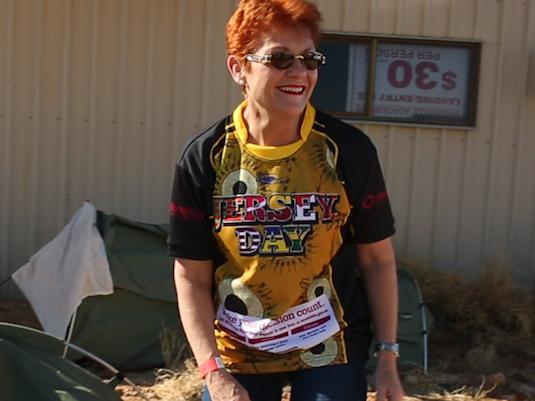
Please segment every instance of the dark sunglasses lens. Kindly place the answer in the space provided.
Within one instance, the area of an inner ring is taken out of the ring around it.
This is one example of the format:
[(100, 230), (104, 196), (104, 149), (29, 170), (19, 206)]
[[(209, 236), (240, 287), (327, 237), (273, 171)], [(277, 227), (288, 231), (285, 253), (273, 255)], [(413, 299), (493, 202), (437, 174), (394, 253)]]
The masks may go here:
[(313, 70), (318, 69), (321, 63), (319, 55), (313, 54), (308, 54), (304, 56), (295, 56), (288, 53), (280, 52), (271, 54), (270, 62), (273, 67), (283, 70), (291, 67), (297, 58), (302, 62), (306, 69)]
[(310, 70), (318, 69), (320, 64), (320, 62), (314, 55), (310, 54), (308, 55), (307, 55), (303, 58), (303, 62), (306, 68)]
[(278, 69), (287, 69), (291, 67), (294, 61), (294, 56), (290, 54), (286, 53), (272, 53), (270, 61), (273, 66)]

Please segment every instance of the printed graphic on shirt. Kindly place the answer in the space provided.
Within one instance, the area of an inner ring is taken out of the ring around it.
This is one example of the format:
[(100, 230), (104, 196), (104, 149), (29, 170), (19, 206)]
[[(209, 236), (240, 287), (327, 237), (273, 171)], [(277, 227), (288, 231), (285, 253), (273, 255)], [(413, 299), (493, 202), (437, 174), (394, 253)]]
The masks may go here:
[[(239, 248), (241, 256), (261, 255), (265, 256), (304, 255), (304, 243), (313, 230), (313, 226), (318, 224), (321, 212), (321, 223), (329, 223), (334, 220), (336, 212), (335, 208), (340, 198), (339, 194), (303, 193), (299, 194), (273, 194), (268, 197), (261, 195), (244, 195), (225, 197), (214, 197), (214, 228), (217, 233), (224, 226), (236, 226), (236, 240), (239, 244)], [(259, 224), (264, 227), (263, 232), (256, 228)], [(321, 209), (320, 213), (314, 209), (317, 207)]]
[(262, 347), (250, 347), (246, 329), (234, 327), (229, 319), (247, 315), (246, 321), (275, 321), (301, 305), (316, 304), (315, 298), (327, 299), (338, 328), (346, 327), (338, 296), (332, 284), (330, 262), (342, 243), (340, 230), (346, 221), (350, 211), (348, 199), (336, 172), (337, 146), (322, 133), (312, 130), (306, 141), (295, 153), (277, 160), (265, 160), (249, 152), (238, 139), (230, 125), (224, 138), (224, 146), (219, 145), (212, 156), (216, 169), (216, 176), (213, 194), (213, 229), (219, 246), (227, 261), (216, 270), (217, 298), (221, 321), (217, 321), (216, 334), (219, 348), (226, 363), (244, 373), (258, 371), (282, 371), (344, 362), (346, 358), (342, 334), (336, 326), (322, 324), (308, 329), (315, 342), (311, 343), (308, 335), (294, 335), (288, 349), (277, 343), (287, 353), (275, 354), (263, 351)]

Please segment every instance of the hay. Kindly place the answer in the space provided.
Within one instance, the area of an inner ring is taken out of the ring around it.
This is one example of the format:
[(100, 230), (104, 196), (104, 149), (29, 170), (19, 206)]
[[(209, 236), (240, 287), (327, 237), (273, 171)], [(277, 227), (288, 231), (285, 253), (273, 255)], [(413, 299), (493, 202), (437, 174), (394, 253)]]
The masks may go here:
[(169, 327), (163, 325), (160, 334), (160, 344), (163, 360), (166, 368), (172, 370), (176, 370), (181, 368), (186, 360), (192, 357), (192, 353), (187, 341), (185, 334), (181, 326), (175, 328)]
[(491, 260), (484, 268), (480, 276), (472, 280), (467, 280), (459, 274), (434, 270), (420, 261), (406, 260), (399, 263), (413, 273), (420, 285), (424, 300), (434, 315), (435, 325), (431, 334), (431, 345), (448, 346), (451, 352), (457, 351), (460, 355), (467, 356), (471, 351), (480, 364), (486, 358), (491, 370), (495, 354), (513, 353), (531, 358), (535, 357), (535, 297), (513, 283), (511, 270), (507, 265)]
[(473, 283), (472, 291), (475, 295), (479, 305), (484, 306), (486, 318), (483, 323), (502, 330), (513, 333), (520, 337), (531, 336), (535, 327), (535, 312), (533, 308), (533, 299), (525, 292), (515, 286), (513, 282), (511, 269), (492, 260), (483, 271), (481, 278)]
[(151, 389), (160, 401), (200, 401), (203, 387), (203, 381), (199, 378), (196, 365), (193, 359), (187, 359), (180, 370), (160, 369), (156, 372), (157, 376), (155, 385)]
[(165, 364), (165, 368), (156, 370), (156, 381), (154, 385), (151, 389), (159, 401), (199, 401), (201, 398), (203, 383), (198, 375), (197, 368), (184, 332), (181, 326), (174, 328), (163, 326), (160, 332), (160, 341), (163, 359)]

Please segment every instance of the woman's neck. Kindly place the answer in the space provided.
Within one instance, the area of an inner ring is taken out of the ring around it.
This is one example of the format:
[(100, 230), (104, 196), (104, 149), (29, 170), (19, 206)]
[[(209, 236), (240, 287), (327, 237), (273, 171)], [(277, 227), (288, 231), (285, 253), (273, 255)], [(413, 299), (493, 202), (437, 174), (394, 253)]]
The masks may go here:
[(248, 143), (256, 144), (266, 146), (281, 146), (293, 143), (301, 139), (300, 131), (302, 120), (302, 116), (297, 117), (291, 116), (276, 116), (261, 109), (253, 107), (248, 104), (243, 112), (243, 118), (248, 130)]

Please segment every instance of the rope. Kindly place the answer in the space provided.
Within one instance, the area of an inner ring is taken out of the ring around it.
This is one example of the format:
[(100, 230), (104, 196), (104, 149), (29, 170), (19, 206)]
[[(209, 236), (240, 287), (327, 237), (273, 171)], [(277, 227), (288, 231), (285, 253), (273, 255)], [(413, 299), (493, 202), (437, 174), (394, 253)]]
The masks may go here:
[(12, 278), (10, 275), (9, 277), (1, 282), (0, 281), (0, 286), (1, 286), (11, 280), (12, 280)]

